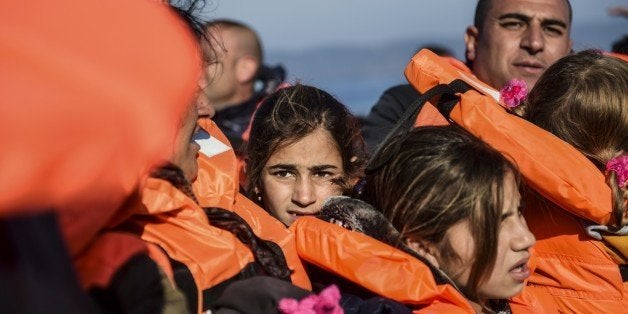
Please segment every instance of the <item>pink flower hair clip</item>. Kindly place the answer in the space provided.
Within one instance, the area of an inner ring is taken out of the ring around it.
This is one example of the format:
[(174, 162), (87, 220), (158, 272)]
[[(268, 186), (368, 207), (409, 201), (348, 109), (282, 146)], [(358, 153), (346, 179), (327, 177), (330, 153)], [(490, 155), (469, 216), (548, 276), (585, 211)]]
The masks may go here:
[(608, 172), (612, 171), (616, 173), (617, 181), (620, 188), (625, 188), (628, 180), (628, 155), (621, 155), (610, 160), (606, 165), (606, 171)]
[(503, 104), (509, 109), (513, 109), (520, 105), (525, 98), (528, 92), (526, 82), (515, 78), (509, 81), (500, 91), (500, 99)]
[(344, 312), (339, 303), (341, 296), (338, 287), (335, 285), (330, 285), (319, 293), (318, 295), (312, 294), (304, 298), (300, 301), (292, 298), (284, 298), (279, 301), (278, 310), (279, 308), (280, 313), (287, 314), (343, 314)]

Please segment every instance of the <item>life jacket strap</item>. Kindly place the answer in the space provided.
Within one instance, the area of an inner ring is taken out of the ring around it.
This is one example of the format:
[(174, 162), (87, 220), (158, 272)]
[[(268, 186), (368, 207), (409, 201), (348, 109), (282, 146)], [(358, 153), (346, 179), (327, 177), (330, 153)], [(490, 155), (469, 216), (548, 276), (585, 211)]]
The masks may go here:
[(389, 161), (390, 157), (395, 154), (387, 154), (383, 157), (381, 151), (385, 144), (395, 137), (409, 132), (413, 127), (418, 114), (425, 103), (439, 96), (438, 100), (435, 102), (435, 106), (443, 116), (453, 124), (449, 117), (452, 110), (460, 100), (458, 95), (474, 88), (470, 85), (461, 79), (457, 79), (447, 84), (439, 84), (431, 88), (423, 94), (418, 97), (404, 112), (394, 127), (379, 146), (373, 156), (369, 161), (365, 170), (365, 174), (372, 174)]

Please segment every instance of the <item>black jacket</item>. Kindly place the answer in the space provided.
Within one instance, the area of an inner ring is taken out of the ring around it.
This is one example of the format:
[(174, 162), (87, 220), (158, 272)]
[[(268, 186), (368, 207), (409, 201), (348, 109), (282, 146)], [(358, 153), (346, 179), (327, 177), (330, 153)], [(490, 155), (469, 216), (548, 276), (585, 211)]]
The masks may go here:
[(258, 104), (266, 97), (275, 91), (286, 78), (286, 72), (282, 65), (272, 66), (263, 65), (258, 74), (256, 80), (261, 85), (250, 99), (242, 103), (227, 107), (223, 110), (217, 111), (215, 115), (212, 119), (229, 140), (235, 150), (239, 151), (243, 142), (242, 135), (246, 131), (256, 109)]
[(375, 105), (371, 109), (370, 114), (364, 119), (362, 131), (369, 153), (373, 154), (389, 132), (391, 131), (407, 108), (421, 95), (409, 84), (404, 84), (392, 87), (385, 91)]

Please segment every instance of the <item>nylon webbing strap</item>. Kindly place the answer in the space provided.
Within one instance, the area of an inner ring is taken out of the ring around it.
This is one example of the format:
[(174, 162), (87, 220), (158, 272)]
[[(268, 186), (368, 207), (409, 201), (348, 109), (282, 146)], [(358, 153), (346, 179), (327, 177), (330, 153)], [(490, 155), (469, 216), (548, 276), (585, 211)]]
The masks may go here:
[[(469, 84), (462, 80), (457, 79), (448, 84), (452, 93), (443, 93), (440, 98), (436, 105), (436, 106), (439, 111), (450, 123), (454, 123), (449, 117), (451, 112), (460, 99), (455, 93), (464, 93), (472, 88)], [(415, 121), (418, 114), (418, 109), (414, 116), (413, 122)]]
[(389, 154), (387, 159), (380, 157), (382, 150), (390, 140), (396, 136), (409, 132), (412, 128), (421, 108), (427, 102), (437, 96), (441, 96), (435, 104), (440, 113), (448, 120), (453, 123), (449, 118), (450, 113), (458, 102), (460, 98), (455, 93), (463, 93), (473, 88), (467, 83), (460, 79), (456, 79), (448, 84), (440, 84), (433, 87), (417, 98), (404, 112), (395, 126), (380, 144), (375, 153), (369, 161), (365, 170), (365, 174), (371, 174), (388, 162), (392, 154)]

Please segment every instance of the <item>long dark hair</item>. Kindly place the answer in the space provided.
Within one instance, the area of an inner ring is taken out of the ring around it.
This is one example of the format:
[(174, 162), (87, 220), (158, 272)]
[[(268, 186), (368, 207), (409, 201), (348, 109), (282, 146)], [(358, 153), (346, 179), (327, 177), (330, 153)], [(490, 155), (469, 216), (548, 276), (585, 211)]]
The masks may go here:
[(508, 171), (517, 177), (516, 168), (498, 152), (473, 136), (456, 126), (444, 127), (420, 127), (399, 135), (384, 144), (377, 158), (385, 158), (389, 161), (367, 175), (361, 196), (365, 200), (381, 210), (384, 214), (400, 232), (402, 238), (426, 241), (435, 245), (442, 260), (441, 265), (448, 275), (452, 275), (447, 266), (459, 259), (446, 237), (447, 230), (458, 223), (467, 220), (475, 248), (475, 256), (470, 269), (470, 275), (467, 286), (460, 289), (471, 299), (477, 301), (481, 299), (477, 292), (479, 286), (488, 279), (495, 265), (499, 227), (504, 199), (504, 179)]
[(196, 36), (199, 40), (205, 36), (203, 28), (204, 21), (201, 19), (200, 14), (205, 5), (205, 0), (169, 0), (168, 2), (173, 10), (184, 20), (190, 29)]

